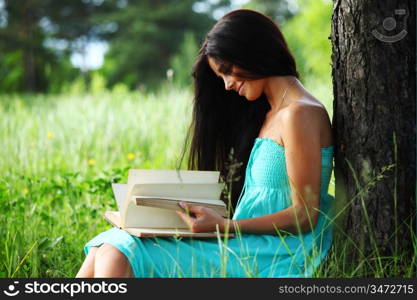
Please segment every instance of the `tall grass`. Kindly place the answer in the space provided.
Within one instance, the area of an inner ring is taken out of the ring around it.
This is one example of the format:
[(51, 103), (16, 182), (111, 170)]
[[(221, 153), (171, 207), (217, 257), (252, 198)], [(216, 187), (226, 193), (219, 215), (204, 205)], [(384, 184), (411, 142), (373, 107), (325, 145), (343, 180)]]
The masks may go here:
[(134, 168), (174, 169), (177, 163), (191, 112), (191, 93), (187, 90), (178, 90), (166, 85), (158, 94), (104, 92), (93, 95), (30, 96), (18, 95), (0, 96), (0, 237), (0, 277), (74, 277), (84, 256), (82, 249), (87, 240), (110, 226), (101, 218), (104, 211), (114, 206), (109, 186), (110, 181), (126, 180), (127, 169)]
[[(346, 278), (357, 277), (374, 277), (378, 278), (395, 277), (415, 277), (416, 271), (416, 261), (417, 241), (414, 229), (412, 219), (403, 220), (402, 224), (398, 224), (395, 219), (395, 225), (388, 239), (394, 242), (391, 255), (384, 256), (380, 254), (380, 249), (376, 242), (376, 232), (374, 227), (370, 220), (369, 214), (366, 203), (367, 199), (366, 195), (383, 179), (392, 176), (392, 173), (396, 176), (396, 172), (390, 172), (396, 169), (396, 163), (382, 167), (380, 171), (373, 176), (369, 176), (366, 182), (361, 185), (359, 182), (358, 176), (351, 163), (347, 160), (345, 160), (355, 181), (357, 194), (345, 203), (336, 203), (335, 214), (332, 219), (332, 223), (334, 228), (334, 241), (326, 262), (321, 265), (318, 269), (315, 276), (320, 277), (342, 277)], [(361, 207), (361, 214), (364, 220), (365, 233), (370, 242), (370, 249), (364, 250), (365, 246), (362, 235), (362, 241), (358, 245), (357, 236), (354, 241), (345, 231), (345, 222), (344, 215), (349, 213), (349, 209), (354, 202), (359, 200)], [(398, 236), (399, 226), (405, 226), (410, 234), (411, 239), (410, 243), (413, 247), (410, 252), (400, 252), (398, 245)], [(394, 194), (394, 210), (396, 210), (396, 198)], [(394, 179), (395, 185), (394, 190), (397, 189), (397, 180)], [(396, 216), (396, 211), (392, 213)]]
[[(182, 148), (187, 126), (190, 122), (192, 93), (188, 90), (180, 90), (168, 85), (155, 94), (136, 92), (98, 92), (93, 94), (39, 95), (6, 95), (0, 96), (0, 250), (0, 277), (74, 277), (84, 258), (83, 247), (86, 241), (111, 226), (101, 217), (105, 210), (115, 208), (109, 182), (125, 181), (128, 168), (172, 169), (176, 167)], [(402, 274), (413, 276), (412, 267), (400, 266), (401, 254), (394, 258), (377, 257), (377, 265), (368, 257), (363, 257), (362, 267), (349, 265), (348, 249), (355, 245), (340, 230), (326, 262), (320, 266), (315, 275), (319, 277), (352, 277), (366, 274), (372, 276), (396, 276), (403, 270)], [(331, 111), (331, 89), (323, 87), (319, 89), (326, 106)], [(334, 181), (332, 177), (329, 193), (334, 195)], [(247, 266), (248, 276), (254, 276), (253, 271)]]

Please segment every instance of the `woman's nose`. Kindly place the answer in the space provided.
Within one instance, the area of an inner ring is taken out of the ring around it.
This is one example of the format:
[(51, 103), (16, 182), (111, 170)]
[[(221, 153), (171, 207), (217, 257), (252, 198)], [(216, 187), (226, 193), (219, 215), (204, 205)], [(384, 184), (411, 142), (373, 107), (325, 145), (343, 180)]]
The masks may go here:
[(234, 81), (230, 78), (225, 78), (224, 80), (225, 84), (225, 88), (226, 90), (230, 90), (233, 89)]

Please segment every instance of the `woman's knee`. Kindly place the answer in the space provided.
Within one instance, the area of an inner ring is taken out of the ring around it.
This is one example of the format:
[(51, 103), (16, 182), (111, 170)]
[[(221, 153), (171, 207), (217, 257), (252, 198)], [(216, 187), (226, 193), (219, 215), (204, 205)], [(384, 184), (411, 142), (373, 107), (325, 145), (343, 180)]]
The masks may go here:
[(122, 262), (127, 263), (127, 259), (125, 255), (117, 248), (109, 244), (105, 243), (98, 247), (98, 248), (95, 254), (95, 259), (98, 260), (102, 259), (105, 260), (109, 260), (117, 262)]
[(93, 246), (91, 247), (90, 247), (88, 252), (87, 257), (91, 257), (93, 260), (95, 257), (96, 253), (98, 249), (98, 247), (97, 246)]
[(128, 260), (124, 254), (114, 246), (105, 243), (98, 248), (95, 257), (95, 277), (132, 277), (133, 273)]
[(96, 254), (98, 248), (96, 247), (91, 247), (88, 252), (88, 254), (85, 259), (76, 276), (77, 277), (93, 277), (94, 275), (95, 253)]

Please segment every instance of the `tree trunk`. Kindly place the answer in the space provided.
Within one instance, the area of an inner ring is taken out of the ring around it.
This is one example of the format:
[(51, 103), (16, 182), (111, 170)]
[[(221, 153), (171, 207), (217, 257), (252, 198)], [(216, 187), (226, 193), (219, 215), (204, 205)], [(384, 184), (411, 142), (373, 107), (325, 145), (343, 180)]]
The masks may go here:
[(412, 236), (415, 231), (416, 189), (416, 121), (416, 87), (415, 0), (334, 0), (331, 37), (332, 43), (332, 66), (334, 101), (333, 123), (335, 142), (335, 150), (336, 212), (345, 207), (343, 216), (339, 221), (348, 237), (352, 239), (352, 250), (357, 244), (356, 259), (361, 252), (362, 258), (377, 255), (406, 255), (409, 259), (413, 254)]

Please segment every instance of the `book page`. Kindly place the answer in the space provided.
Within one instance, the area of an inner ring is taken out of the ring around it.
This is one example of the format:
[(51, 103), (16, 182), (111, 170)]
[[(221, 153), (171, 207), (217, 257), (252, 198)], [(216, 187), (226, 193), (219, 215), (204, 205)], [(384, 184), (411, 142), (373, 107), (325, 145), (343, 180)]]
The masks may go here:
[(199, 199), (193, 198), (177, 197), (173, 197), (163, 196), (165, 197), (157, 196), (133, 196), (133, 197), (136, 201), (137, 204), (139, 199), (140, 200), (147, 200), (152, 201), (152, 200), (168, 202), (175, 202), (175, 204), (179, 202), (187, 202), (191, 205), (207, 204), (207, 206), (226, 206), (226, 205), (222, 200), (210, 199)]
[(141, 206), (162, 208), (167, 209), (176, 210), (180, 210), (179, 202), (184, 202), (190, 205), (194, 205), (206, 207), (212, 209), (224, 217), (227, 217), (228, 215), (225, 203), (220, 200), (199, 200), (189, 201), (184, 198), (182, 200), (176, 199), (171, 199), (155, 197), (143, 196), (133, 196), (136, 201), (136, 205)]
[(216, 183), (211, 183), (201, 184), (197, 183), (183, 184), (155, 183), (150, 183), (146, 184), (135, 184), (132, 188), (131, 193), (131, 197), (138, 196), (152, 196), (180, 198), (208, 199), (219, 200), (223, 188), (222, 184)]
[[(219, 233), (222, 238), (226, 235), (224, 233), (208, 232), (201, 232), (195, 233), (191, 232), (188, 228), (181, 229), (163, 228), (122, 228), (120, 225), (120, 213), (115, 211), (107, 211), (104, 216), (106, 220), (110, 222), (113, 226), (126, 231), (130, 234), (139, 237), (180, 237), (194, 237), (217, 238)], [(228, 237), (232, 238), (235, 235), (232, 233), (228, 233)]]
[(128, 192), (126, 195), (126, 199), (132, 200), (131, 197), (131, 192), (135, 184), (163, 183), (218, 183), (219, 179), (220, 171), (205, 171), (183, 170), (160, 170), (138, 169), (130, 169), (128, 176)]
[(187, 224), (178, 216), (175, 210), (171, 210), (153, 207), (137, 206), (135, 202), (129, 200), (124, 208), (124, 212), (122, 214), (121, 227), (125, 228), (130, 227), (155, 228), (188, 228)]
[(151, 207), (136, 206), (136, 202), (131, 195), (162, 196), (219, 200), (223, 186), (218, 183), (220, 172), (216, 171), (164, 170), (130, 169), (128, 178), (127, 191), (125, 195), (125, 202), (121, 210), (121, 224), (123, 228), (130, 227), (153, 228), (187, 228), (187, 226), (177, 214), (174, 210)]
[(127, 190), (127, 184), (122, 184), (112, 183), (112, 187), (113, 193), (117, 203), (118, 211), (122, 211), (123, 204), (126, 198)]
[[(126, 228), (125, 230), (130, 234), (139, 237), (183, 237), (206, 238), (211, 238), (224, 237), (225, 235), (224, 233), (208, 232), (199, 232), (195, 233), (189, 230), (180, 230), (166, 229), (144, 228)], [(228, 236), (230, 238), (234, 237), (234, 233), (229, 233)]]
[(128, 176), (128, 184), (147, 183), (218, 183), (219, 179), (220, 171), (205, 171), (183, 170), (160, 170), (138, 169), (130, 169)]
[(104, 215), (104, 218), (114, 226), (118, 228), (122, 228), (121, 223), (120, 217), (120, 213), (117, 211), (106, 211)]

